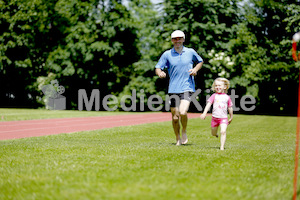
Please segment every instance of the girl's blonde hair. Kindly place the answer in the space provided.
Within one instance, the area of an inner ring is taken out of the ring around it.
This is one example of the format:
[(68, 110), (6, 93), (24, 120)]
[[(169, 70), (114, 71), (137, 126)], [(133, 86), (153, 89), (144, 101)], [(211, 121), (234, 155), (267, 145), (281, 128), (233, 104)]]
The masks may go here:
[(228, 79), (224, 78), (218, 78), (216, 79), (215, 79), (212, 85), (211, 90), (214, 91), (215, 91), (215, 83), (216, 81), (220, 81), (223, 82), (226, 87), (224, 92), (227, 93), (230, 86), (230, 81)]

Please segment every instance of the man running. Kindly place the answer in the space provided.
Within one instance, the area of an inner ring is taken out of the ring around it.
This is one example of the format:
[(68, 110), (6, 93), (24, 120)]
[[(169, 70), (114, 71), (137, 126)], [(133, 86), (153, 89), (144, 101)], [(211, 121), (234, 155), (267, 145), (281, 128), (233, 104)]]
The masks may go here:
[[(186, 131), (188, 119), (187, 114), (190, 104), (192, 94), (195, 92), (195, 84), (194, 77), (201, 68), (203, 64), (203, 60), (197, 53), (194, 49), (183, 46), (185, 39), (185, 34), (179, 30), (175, 30), (171, 35), (171, 39), (173, 44), (173, 48), (164, 52), (160, 58), (155, 68), (156, 75), (157, 75), (161, 78), (165, 78), (166, 74), (162, 69), (167, 68), (170, 77), (169, 84), (168, 93), (170, 97), (170, 104), (172, 116), (172, 123), (175, 135), (176, 135), (176, 145), (187, 144), (188, 140)], [(180, 122), (182, 126), (182, 139), (181, 141), (180, 134)]]

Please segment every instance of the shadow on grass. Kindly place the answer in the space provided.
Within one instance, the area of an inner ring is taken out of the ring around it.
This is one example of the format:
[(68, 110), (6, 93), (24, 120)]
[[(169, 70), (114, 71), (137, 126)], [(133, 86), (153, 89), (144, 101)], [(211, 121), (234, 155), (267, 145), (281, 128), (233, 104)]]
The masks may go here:
[[(207, 149), (215, 149), (220, 150), (220, 147), (218, 146), (205, 146), (207, 147), (203, 146), (202, 148)], [(182, 144), (179, 146), (193, 146), (198, 144), (188, 143), (190, 144)], [(176, 143), (172, 143), (170, 144), (176, 146)], [(226, 148), (225, 149), (226, 151)]]
[[(207, 148), (212, 149), (218, 149), (219, 151), (220, 147), (219, 146), (215, 147), (209, 146), (211, 147), (207, 147)], [(225, 149), (226, 149), (226, 148), (225, 147)]]
[[(179, 146), (191, 146), (196, 144), (191, 143), (193, 144), (182, 144)], [(171, 145), (176, 145), (176, 143), (171, 143)]]

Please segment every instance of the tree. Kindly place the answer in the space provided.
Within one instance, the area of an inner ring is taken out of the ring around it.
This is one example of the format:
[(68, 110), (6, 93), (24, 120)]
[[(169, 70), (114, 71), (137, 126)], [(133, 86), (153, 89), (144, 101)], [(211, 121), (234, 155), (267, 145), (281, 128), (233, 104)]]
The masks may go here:
[(1, 47), (0, 58), (1, 68), (2, 106), (37, 106), (43, 95), (40, 89), (44, 85), (49, 84), (51, 80), (56, 79), (66, 88), (66, 93), (69, 109), (77, 107), (77, 95), (79, 87), (88, 90), (96, 88), (101, 90), (103, 95), (112, 92), (119, 93), (128, 82), (132, 69), (132, 63), (138, 61), (140, 56), (136, 46), (137, 39), (135, 27), (131, 15), (121, 1), (110, 0), (68, 1), (23, 0), (21, 1), (1, 1), (1, 14), (0, 20), (1, 31), (0, 35)]
[(24, 0), (18, 1), (14, 0), (10, 1), (5, 0), (0, 2), (0, 68), (1, 106), (16, 106), (20, 107), (27, 106), (34, 107), (38, 106), (36, 99), (38, 98), (39, 93), (33, 86), (37, 76), (45, 72), (44, 66), (49, 52), (62, 40), (59, 39), (63, 36), (62, 25), (64, 18), (58, 18), (54, 9), (55, 5), (55, 1), (46, 1), (40, 0), (32, 1)]
[[(265, 0), (237, 1), (231, 1), (225, 0), (221, 1), (207, 0), (209, 1), (189, 0), (184, 1), (170, 0), (165, 0), (164, 7), (161, 35), (169, 39), (169, 33), (176, 29), (181, 29), (187, 33), (186, 45), (196, 48), (197, 52), (204, 58), (205, 64), (197, 78), (198, 87), (203, 88), (209, 88), (215, 78), (219, 76), (223, 76), (231, 80), (232, 87), (240, 97), (246, 94), (254, 96), (257, 101), (257, 112), (271, 113), (294, 114), (296, 103), (296, 98), (295, 93), (298, 70), (290, 56), (291, 32), (295, 31), (299, 24), (299, 2), (284, 0), (279, 1)], [(286, 98), (287, 95), (291, 96), (292, 101)], [(202, 98), (203, 104), (206, 98)]]
[[(159, 57), (163, 50), (164, 38), (160, 37), (160, 30), (161, 28), (160, 19), (157, 11), (154, 7), (150, 0), (133, 0), (129, 2), (129, 9), (133, 16), (137, 29), (137, 33), (138, 41), (137, 45), (138, 49), (138, 54), (142, 55), (138, 61), (133, 64), (133, 69), (130, 76), (128, 85), (125, 86), (123, 90), (119, 95), (119, 100), (121, 100), (121, 97), (125, 95), (131, 95), (133, 90), (136, 90), (137, 94), (137, 105), (141, 105), (139, 100), (141, 95), (145, 96), (145, 104), (147, 104), (148, 97), (152, 95), (157, 94), (161, 96), (165, 101), (165, 93), (168, 80), (158, 80), (158, 78), (154, 72), (154, 67)], [(147, 107), (148, 106), (144, 106), (146, 111)], [(137, 110), (141, 110), (138, 107)], [(128, 102), (129, 104), (132, 102)]]
[(61, 1), (58, 12), (69, 20), (70, 26), (66, 28), (67, 34), (64, 39), (64, 43), (60, 45), (51, 53), (47, 59), (46, 65), (56, 76), (66, 88), (66, 94), (71, 102), (73, 109), (77, 108), (77, 94), (79, 89), (85, 89), (89, 92), (93, 89), (99, 89), (103, 96), (111, 93), (118, 94), (129, 81), (129, 78), (132, 71), (132, 63), (139, 60), (139, 54), (136, 45), (137, 38), (136, 33), (136, 29), (131, 16), (126, 7), (121, 4), (121, 1), (113, 1), (77, 2), (75, 9), (68, 10), (67, 8), (72, 7), (69, 2)]
[(290, 1), (278, 1), (254, 0), (243, 6), (242, 12), (241, 23), (235, 26), (236, 30), (237, 36), (229, 41), (229, 51), (235, 63), (235, 68), (239, 70), (234, 74), (233, 81), (234, 85), (242, 90), (244, 88), (245, 93), (252, 95), (258, 100), (256, 112), (274, 114), (295, 114), (297, 103), (297, 84), (298, 69), (291, 58), (291, 31), (287, 31), (288, 23), (289, 18), (294, 24), (297, 20), (297, 12), (291, 10), (291, 8), (298, 7)]

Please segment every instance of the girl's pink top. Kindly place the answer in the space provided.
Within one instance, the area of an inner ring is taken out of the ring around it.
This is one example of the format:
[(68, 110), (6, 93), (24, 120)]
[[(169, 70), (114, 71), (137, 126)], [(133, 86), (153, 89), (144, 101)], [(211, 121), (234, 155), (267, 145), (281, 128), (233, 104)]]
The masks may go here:
[(213, 106), (212, 116), (216, 118), (227, 118), (227, 114), (228, 108), (233, 106), (232, 102), (229, 96), (230, 95), (228, 95), (224, 93), (214, 93), (207, 101), (214, 105)]

